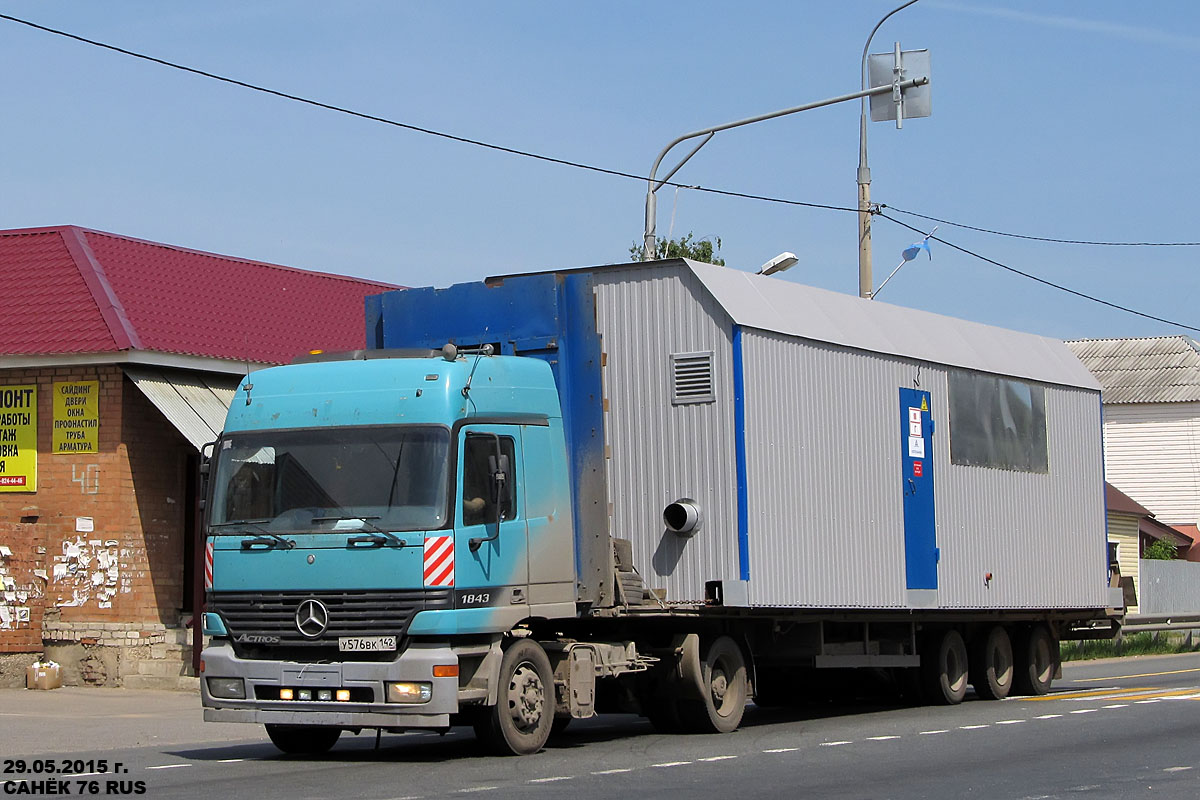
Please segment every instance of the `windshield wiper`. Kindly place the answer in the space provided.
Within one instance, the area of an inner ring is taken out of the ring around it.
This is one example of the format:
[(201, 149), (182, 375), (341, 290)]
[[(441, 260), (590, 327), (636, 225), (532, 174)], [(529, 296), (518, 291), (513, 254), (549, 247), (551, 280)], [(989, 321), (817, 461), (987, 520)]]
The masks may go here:
[(312, 518), (311, 522), (350, 521), (359, 521), (373, 533), (359, 535), (348, 538), (347, 543), (350, 546), (367, 543), (377, 546), (383, 546), (390, 543), (402, 547), (407, 546), (407, 541), (369, 521), (382, 518), (378, 515), (355, 515), (347, 513), (343, 515), (316, 517)]
[(267, 523), (273, 521), (272, 517), (262, 519), (255, 519), (237, 520), (211, 525), (211, 528), (239, 526), (249, 526), (260, 535), (242, 540), (241, 545), (243, 549), (250, 549), (256, 546), (263, 545), (272, 548), (279, 545), (285, 549), (291, 549), (296, 546), (295, 541), (287, 539), (262, 527), (262, 523)]

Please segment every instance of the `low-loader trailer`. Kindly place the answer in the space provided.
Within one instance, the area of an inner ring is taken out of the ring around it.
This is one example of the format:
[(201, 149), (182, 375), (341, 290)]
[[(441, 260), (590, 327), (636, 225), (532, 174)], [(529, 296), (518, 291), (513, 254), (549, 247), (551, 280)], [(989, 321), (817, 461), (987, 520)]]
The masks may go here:
[(203, 704), (207, 720), (259, 723), (284, 752), (324, 752), (345, 731), (439, 729), (469, 724), (494, 752), (532, 754), (568, 721), (610, 710), (639, 712), (663, 730), (725, 732), (737, 729), (747, 704), (784, 704), (809, 695), (835, 669), (843, 692), (880, 673), (931, 703), (960, 703), (970, 684), (982, 699), (1048, 691), (1058, 668), (1060, 639), (1112, 633), (1121, 599), (1109, 586), (1098, 383), (1062, 343), (681, 259), (502, 277), (445, 288), (392, 291), (366, 301), (367, 350), (252, 372), (240, 385), (206, 467)]

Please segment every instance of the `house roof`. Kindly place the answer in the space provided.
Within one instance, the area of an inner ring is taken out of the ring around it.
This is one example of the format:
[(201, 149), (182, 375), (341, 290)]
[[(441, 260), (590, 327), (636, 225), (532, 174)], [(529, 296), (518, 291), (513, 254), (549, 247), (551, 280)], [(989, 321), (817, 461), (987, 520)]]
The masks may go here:
[(0, 328), (0, 355), (44, 355), (146, 351), (268, 363), (285, 363), (309, 349), (356, 349), (365, 346), (363, 297), (398, 287), (378, 282), (303, 270), (203, 252), (72, 226), (0, 231), (0, 281), (5, 293), (5, 322)]
[(1200, 401), (1200, 343), (1186, 336), (1110, 339), (1087, 339), (1067, 342), (1068, 346), (1098, 379), (1102, 387), (1103, 401), (1108, 404), (1163, 403)]
[(1122, 513), (1140, 517), (1153, 517), (1154, 514), (1108, 482), (1105, 482), (1105, 499), (1106, 509), (1110, 512)]

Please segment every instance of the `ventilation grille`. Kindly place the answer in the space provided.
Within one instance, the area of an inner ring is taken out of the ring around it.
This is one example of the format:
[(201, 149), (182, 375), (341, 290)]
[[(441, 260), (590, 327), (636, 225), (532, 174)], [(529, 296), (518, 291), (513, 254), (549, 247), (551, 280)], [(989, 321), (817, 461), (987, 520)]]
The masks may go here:
[(713, 353), (709, 351), (700, 353), (679, 353), (671, 355), (672, 379), (672, 404), (706, 403), (715, 401), (713, 375)]

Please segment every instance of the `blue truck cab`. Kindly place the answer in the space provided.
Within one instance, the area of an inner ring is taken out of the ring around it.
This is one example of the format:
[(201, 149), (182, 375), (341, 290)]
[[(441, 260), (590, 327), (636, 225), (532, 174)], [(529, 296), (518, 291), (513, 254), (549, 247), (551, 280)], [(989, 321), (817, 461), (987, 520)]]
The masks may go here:
[(562, 415), (549, 364), (539, 359), (477, 354), (457, 355), (451, 348), (421, 357), (393, 357), (386, 351), (252, 372), (240, 386), (211, 460), (208, 523), (211, 566), (205, 632), (215, 638), (204, 652), (206, 720), (263, 722), (280, 742), (315, 710), (326, 727), (448, 727), (460, 704), (460, 657), (486, 659), (495, 638), (528, 618), (576, 615), (577, 589)]

